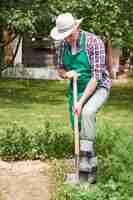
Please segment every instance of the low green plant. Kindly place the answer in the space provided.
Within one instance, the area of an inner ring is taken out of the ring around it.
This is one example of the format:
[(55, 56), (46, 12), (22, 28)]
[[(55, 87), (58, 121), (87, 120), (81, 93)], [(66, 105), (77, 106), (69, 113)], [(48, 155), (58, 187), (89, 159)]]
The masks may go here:
[(72, 134), (68, 132), (67, 133), (63, 131), (58, 132), (55, 128), (51, 128), (50, 124), (49, 123), (45, 123), (44, 127), (35, 130), (34, 132), (19, 125), (15, 124), (7, 128), (1, 129), (0, 132), (0, 157), (4, 160), (12, 160), (33, 159), (40, 159), (53, 158), (57, 158), (66, 157), (72, 153)]
[(60, 131), (59, 130), (55, 128), (51, 128), (50, 124), (51, 123), (47, 122), (45, 123), (45, 127), (40, 129), (37, 129), (32, 139), (33, 148), (32, 148), (34, 152), (34, 157), (43, 159), (44, 158), (62, 158), (67, 156), (71, 154), (72, 152), (72, 143), (73, 139), (72, 137), (72, 133), (68, 132)]
[[(85, 188), (81, 186), (74, 186), (66, 184), (63, 180), (58, 178), (63, 174), (63, 170), (62, 165), (58, 167), (57, 171), (61, 172), (60, 176), (59, 175), (57, 180), (59, 184), (57, 188), (57, 191), (53, 199), (56, 200), (133, 200), (133, 143), (133, 135), (123, 128), (124, 127), (118, 128), (114, 128), (111, 124), (109, 125), (104, 123), (98, 126), (97, 131), (97, 138), (95, 146), (97, 154), (98, 160), (98, 164), (97, 185)], [(64, 171), (65, 173), (65, 166)]]
[(1, 129), (0, 140), (0, 157), (5, 160), (19, 160), (27, 158), (30, 158), (31, 144), (31, 136), (28, 132), (28, 130), (23, 127), (20, 127), (15, 124), (13, 124), (12, 127), (4, 128), (6, 129)]

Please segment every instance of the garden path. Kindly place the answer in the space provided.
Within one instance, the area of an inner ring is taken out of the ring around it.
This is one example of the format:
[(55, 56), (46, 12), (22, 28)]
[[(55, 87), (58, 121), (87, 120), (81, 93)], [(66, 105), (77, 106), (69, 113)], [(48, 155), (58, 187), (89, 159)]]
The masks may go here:
[(37, 160), (35, 161), (24, 161), (10, 162), (0, 161), (0, 200), (50, 200), (53, 186), (52, 179), (50, 176), (50, 164)]

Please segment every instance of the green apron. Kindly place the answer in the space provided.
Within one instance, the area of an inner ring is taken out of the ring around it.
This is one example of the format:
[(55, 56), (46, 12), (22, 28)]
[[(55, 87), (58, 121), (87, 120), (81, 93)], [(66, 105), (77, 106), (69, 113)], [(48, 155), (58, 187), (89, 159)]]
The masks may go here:
[[(63, 58), (64, 67), (66, 71), (73, 70), (80, 74), (80, 76), (77, 83), (78, 91), (78, 99), (81, 97), (88, 83), (91, 78), (91, 67), (89, 59), (88, 61), (88, 56), (86, 50), (85, 52), (85, 48), (86, 40), (84, 32), (80, 37), (80, 51), (77, 53), (73, 55), (71, 53), (68, 45), (65, 45), (64, 51)], [(70, 80), (68, 84), (68, 101), (69, 105), (70, 121), (71, 127), (74, 128), (74, 122), (73, 105), (73, 87), (72, 80)], [(81, 127), (81, 115), (79, 118), (79, 130)]]

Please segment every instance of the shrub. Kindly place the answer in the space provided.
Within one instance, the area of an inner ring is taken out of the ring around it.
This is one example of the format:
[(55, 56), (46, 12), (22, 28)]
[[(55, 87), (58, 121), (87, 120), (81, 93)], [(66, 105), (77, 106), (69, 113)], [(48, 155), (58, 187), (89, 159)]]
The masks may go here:
[(19, 160), (27, 158), (30, 158), (31, 148), (31, 137), (29, 133), (28, 135), (28, 130), (23, 127), (20, 127), (15, 124), (12, 125), (14, 126), (1, 130), (0, 137), (0, 157), (5, 160)]
[(46, 123), (44, 127), (40, 129), (38, 129), (33, 132), (30, 131), (32, 130), (27, 129), (16, 124), (14, 124), (11, 126), (0, 131), (0, 157), (4, 160), (13, 160), (32, 159), (38, 159), (55, 158), (59, 158), (67, 156), (71, 154), (72, 152), (72, 134), (68, 132), (66, 133), (62, 131), (58, 132), (58, 130), (51, 128), (49, 123)]
[(61, 158), (66, 157), (72, 153), (72, 143), (73, 139), (72, 137), (72, 133), (68, 132), (63, 132), (59, 131), (55, 128), (51, 128), (49, 123), (46, 123), (44, 128), (36, 130), (32, 141), (33, 147), (32, 149), (34, 153), (33, 154), (35, 158)]

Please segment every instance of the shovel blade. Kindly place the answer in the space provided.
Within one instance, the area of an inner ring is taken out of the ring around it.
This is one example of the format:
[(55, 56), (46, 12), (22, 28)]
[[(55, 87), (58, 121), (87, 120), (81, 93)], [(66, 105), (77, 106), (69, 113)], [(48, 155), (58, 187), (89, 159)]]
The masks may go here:
[(67, 173), (66, 182), (68, 184), (75, 185), (79, 185), (80, 184), (79, 175), (78, 173), (69, 173), (68, 175)]

